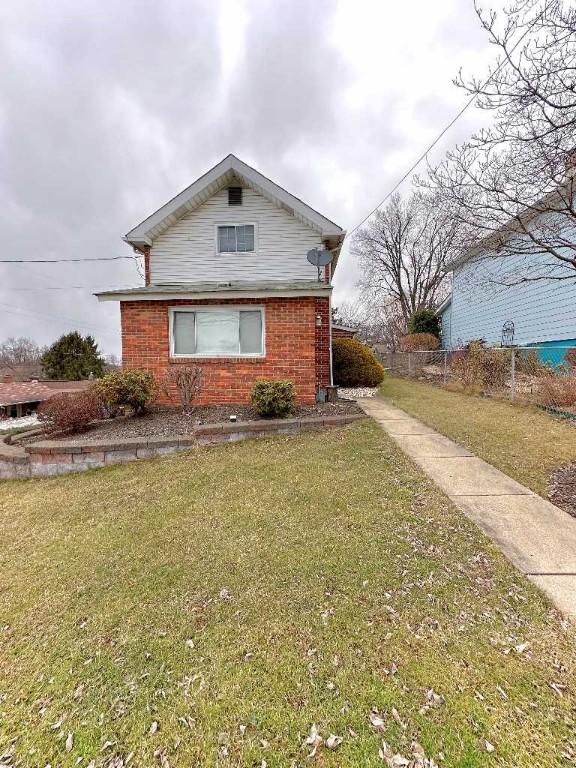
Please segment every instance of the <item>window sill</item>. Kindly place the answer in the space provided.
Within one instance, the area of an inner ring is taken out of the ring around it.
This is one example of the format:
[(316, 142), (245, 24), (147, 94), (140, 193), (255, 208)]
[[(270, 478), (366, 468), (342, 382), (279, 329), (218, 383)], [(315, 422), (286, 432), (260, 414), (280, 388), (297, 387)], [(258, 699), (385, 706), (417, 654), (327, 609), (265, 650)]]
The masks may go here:
[(252, 362), (257, 363), (266, 360), (266, 355), (231, 355), (221, 356), (207, 355), (205, 356), (187, 356), (169, 357), (169, 364), (179, 364), (209, 362), (225, 362), (229, 361), (240, 362)]

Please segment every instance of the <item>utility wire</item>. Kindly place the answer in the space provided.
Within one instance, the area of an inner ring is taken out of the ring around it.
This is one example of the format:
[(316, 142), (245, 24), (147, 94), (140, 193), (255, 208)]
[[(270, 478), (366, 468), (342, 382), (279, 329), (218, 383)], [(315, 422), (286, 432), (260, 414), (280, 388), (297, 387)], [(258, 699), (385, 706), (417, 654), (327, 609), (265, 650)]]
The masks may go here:
[[(43, 312), (32, 312), (28, 311), (2, 303), (0, 303), (0, 313), (5, 314), (17, 314), (38, 317), (45, 317), (54, 319), (67, 321), (74, 324), (78, 327), (82, 327), (88, 330), (104, 329), (104, 325), (91, 325), (66, 316)], [(109, 330), (105, 332), (101, 330), (102, 335), (112, 336), (112, 332)]]
[(113, 257), (92, 257), (82, 258), (60, 259), (7, 259), (9, 260), (0, 259), (0, 263), (7, 264), (11, 263), (24, 264), (51, 263), (76, 263), (89, 262), (112, 261), (128, 259), (130, 260), (134, 260), (135, 256), (115, 256)]
[[(427, 156), (428, 154), (451, 128), (477, 99), (477, 94), (473, 94), (469, 99), (455, 116), (442, 130), (421, 155), (417, 159), (402, 177), (370, 213), (363, 218), (360, 223), (355, 226), (346, 233), (344, 240), (348, 238), (362, 226), (394, 193)], [(523, 40), (544, 14), (544, 9), (533, 21), (532, 23), (519, 38), (510, 50), (508, 55), (512, 54)], [(492, 72), (481, 86), (483, 90), (498, 72), (508, 63), (505, 57), (493, 72)]]
[(84, 286), (52, 286), (30, 287), (11, 287), (9, 292), (31, 292), (49, 290), (55, 291), (80, 290), (92, 291), (96, 292), (110, 290), (106, 287)]

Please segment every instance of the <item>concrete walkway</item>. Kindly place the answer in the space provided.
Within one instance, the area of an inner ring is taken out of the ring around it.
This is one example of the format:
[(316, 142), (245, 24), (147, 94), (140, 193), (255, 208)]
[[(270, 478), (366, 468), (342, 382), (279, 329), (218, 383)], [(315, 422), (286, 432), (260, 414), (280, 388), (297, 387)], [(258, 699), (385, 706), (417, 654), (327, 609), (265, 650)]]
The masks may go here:
[(501, 549), (511, 562), (547, 595), (563, 614), (576, 619), (576, 519), (566, 513), (441, 434), (426, 426), (399, 409), (378, 398), (357, 400), (360, 407), (380, 425), (466, 515), (474, 521)]

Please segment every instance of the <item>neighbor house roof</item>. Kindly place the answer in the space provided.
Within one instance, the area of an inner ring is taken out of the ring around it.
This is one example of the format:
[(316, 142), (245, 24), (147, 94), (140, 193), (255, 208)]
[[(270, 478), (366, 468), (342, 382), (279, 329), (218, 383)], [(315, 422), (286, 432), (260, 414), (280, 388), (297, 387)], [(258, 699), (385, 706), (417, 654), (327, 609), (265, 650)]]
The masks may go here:
[(41, 363), (39, 361), (35, 362), (10, 364), (0, 364), (0, 382), (7, 376), (11, 377), (15, 381), (30, 381), (34, 379), (40, 379), (42, 375)]
[(136, 250), (141, 252), (146, 245), (150, 246), (155, 238), (164, 232), (185, 214), (197, 208), (222, 189), (239, 182), (247, 185), (265, 197), (275, 205), (284, 209), (304, 223), (317, 230), (328, 247), (336, 249), (334, 255), (336, 260), (346, 232), (333, 222), (305, 203), (232, 154), (230, 154), (206, 173), (127, 233), (124, 239)]
[(206, 294), (210, 294), (211, 298), (261, 298), (277, 296), (317, 296), (330, 294), (332, 285), (312, 280), (296, 280), (288, 282), (261, 282), (255, 281), (251, 282), (243, 281), (194, 283), (171, 285), (153, 285), (100, 292), (96, 294), (100, 301), (115, 300), (153, 300), (164, 299), (168, 296), (184, 299), (195, 299), (206, 298)]
[(452, 301), (452, 294), (450, 294), (439, 306), (436, 311), (436, 315), (440, 315), (451, 305)]
[(450, 271), (487, 249), (494, 249), (503, 244), (511, 235), (524, 232), (522, 228), (539, 216), (555, 210), (551, 205), (555, 199), (562, 199), (561, 193), (562, 187), (560, 186), (555, 190), (547, 193), (530, 205), (524, 208), (505, 222), (499, 227), (489, 232), (469, 247), (462, 250), (460, 254), (450, 261), (446, 266), (446, 271)]
[(331, 327), (335, 330), (345, 331), (344, 332), (356, 333), (358, 329), (352, 326), (342, 324), (338, 323), (333, 323)]
[(41, 402), (57, 394), (65, 392), (68, 393), (82, 391), (91, 383), (86, 381), (67, 381), (63, 382), (57, 381), (46, 382), (34, 381), (27, 382), (0, 382), (0, 406), (15, 405), (29, 403)]

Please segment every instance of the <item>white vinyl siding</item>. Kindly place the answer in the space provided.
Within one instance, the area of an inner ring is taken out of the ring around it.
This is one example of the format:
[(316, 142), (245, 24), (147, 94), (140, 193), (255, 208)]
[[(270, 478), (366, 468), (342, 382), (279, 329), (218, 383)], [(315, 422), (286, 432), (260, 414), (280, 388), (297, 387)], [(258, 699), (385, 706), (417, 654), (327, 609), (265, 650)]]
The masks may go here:
[[(241, 206), (228, 206), (228, 189), (222, 189), (198, 208), (187, 214), (154, 240), (151, 251), (151, 283), (157, 285), (197, 282), (317, 280), (317, 269), (307, 261), (306, 254), (311, 248), (322, 248), (321, 233), (302, 223), (287, 211), (278, 207), (250, 188), (244, 187)], [(255, 224), (255, 250), (251, 252), (233, 253), (219, 253), (216, 227), (231, 224)]]
[(214, 306), (198, 308), (177, 308), (170, 310), (170, 348), (172, 357), (258, 357), (264, 355), (264, 313), (261, 307), (239, 308), (227, 306)]

